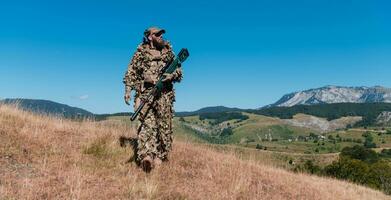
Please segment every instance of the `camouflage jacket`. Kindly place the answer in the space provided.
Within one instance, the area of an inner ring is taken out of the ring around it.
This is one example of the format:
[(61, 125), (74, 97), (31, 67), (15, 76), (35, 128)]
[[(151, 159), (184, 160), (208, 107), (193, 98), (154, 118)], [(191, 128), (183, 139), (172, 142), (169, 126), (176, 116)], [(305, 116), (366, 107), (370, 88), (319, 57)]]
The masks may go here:
[[(136, 91), (136, 97), (144, 93), (148, 88), (145, 80), (149, 79), (152, 80), (157, 81), (162, 72), (163, 67), (175, 57), (171, 45), (167, 43), (166, 47), (160, 51), (152, 48), (147, 44), (140, 44), (137, 49), (130, 62), (127, 70), (123, 79), (123, 82), (127, 88)], [(172, 82), (179, 82), (182, 78), (182, 69), (178, 68), (173, 74), (173, 81), (168, 83), (166, 85), (169, 90), (173, 90)]]

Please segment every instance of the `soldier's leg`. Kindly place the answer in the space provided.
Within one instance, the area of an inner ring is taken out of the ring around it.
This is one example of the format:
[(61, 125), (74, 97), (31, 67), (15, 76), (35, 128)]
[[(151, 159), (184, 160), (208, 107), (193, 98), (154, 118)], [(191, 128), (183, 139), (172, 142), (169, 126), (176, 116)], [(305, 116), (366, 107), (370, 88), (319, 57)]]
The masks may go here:
[(172, 124), (173, 110), (172, 106), (172, 102), (169, 95), (168, 94), (164, 94), (160, 99), (159, 97), (158, 106), (158, 119), (157, 119), (159, 131), (158, 133), (159, 135), (158, 157), (162, 160), (164, 161), (168, 159), (168, 155), (172, 148), (173, 137)]
[(137, 147), (137, 156), (136, 160), (139, 165), (143, 159), (149, 156), (149, 157), (153, 159), (156, 155), (158, 146), (158, 142), (157, 138), (158, 128), (156, 120), (155, 111), (153, 108), (151, 109), (145, 113), (141, 113), (140, 118), (141, 118), (140, 123), (138, 130)]

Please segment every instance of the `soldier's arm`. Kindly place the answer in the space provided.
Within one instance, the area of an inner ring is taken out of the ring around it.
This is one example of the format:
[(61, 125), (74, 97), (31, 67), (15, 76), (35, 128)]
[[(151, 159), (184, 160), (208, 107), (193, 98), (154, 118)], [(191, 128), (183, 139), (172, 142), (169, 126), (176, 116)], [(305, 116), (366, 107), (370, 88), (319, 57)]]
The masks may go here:
[(182, 80), (183, 76), (183, 72), (182, 67), (179, 66), (173, 73), (173, 82), (180, 82)]
[(140, 51), (137, 51), (133, 56), (128, 66), (127, 70), (123, 79), (123, 83), (125, 84), (126, 91), (135, 90), (137, 89), (137, 87), (139, 80), (139, 76), (140, 69), (142, 65), (142, 56)]

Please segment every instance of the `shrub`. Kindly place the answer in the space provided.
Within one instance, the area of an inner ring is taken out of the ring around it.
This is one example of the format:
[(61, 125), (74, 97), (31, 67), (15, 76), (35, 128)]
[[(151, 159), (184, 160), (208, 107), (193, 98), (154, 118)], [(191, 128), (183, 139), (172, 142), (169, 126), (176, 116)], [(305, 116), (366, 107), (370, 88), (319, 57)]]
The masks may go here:
[[(299, 165), (294, 168), (294, 171), (299, 172), (305, 172), (313, 174), (320, 174), (322, 173), (322, 169), (318, 166), (314, 164), (312, 160), (306, 160), (304, 164)], [(293, 164), (293, 161), (292, 162)]]
[(223, 129), (220, 135), (220, 136), (225, 137), (233, 135), (233, 132), (231, 128), (227, 128)]
[(340, 158), (337, 162), (333, 162), (333, 163), (325, 167), (324, 172), (327, 175), (341, 179), (348, 180), (352, 181), (357, 183), (364, 184), (367, 182), (367, 175), (369, 172), (369, 168), (368, 164), (360, 160), (355, 159), (351, 159), (347, 157), (340, 157)]
[(391, 149), (383, 149), (380, 153), (380, 157), (391, 158)]
[(309, 135), (310, 138), (313, 139), (317, 139), (318, 138), (318, 134), (317, 136), (316, 134), (311, 132)]
[(362, 143), (362, 139), (354, 139), (353, 142), (358, 143)]
[(364, 147), (369, 148), (376, 148), (376, 145), (373, 141), (373, 136), (368, 132), (367, 132), (363, 134), (364, 138), (365, 136)]
[(368, 175), (368, 182), (367, 184), (371, 187), (382, 190), (387, 194), (391, 194), (391, 169), (390, 165), (387, 162), (383, 161), (379, 161), (381, 162), (377, 162), (372, 165), (371, 166)]
[(380, 155), (374, 151), (357, 145), (353, 147), (347, 147), (342, 150), (339, 160), (325, 167), (323, 173), (327, 175), (342, 179), (351, 181), (371, 187), (376, 189), (380, 189), (386, 193), (391, 195), (391, 168), (389, 164), (385, 161), (380, 159), (380, 156), (391, 155), (391, 150), (383, 150)]
[(340, 155), (343, 157), (348, 157), (352, 159), (355, 159), (363, 161), (369, 163), (373, 163), (378, 161), (379, 159), (379, 158), (378, 154), (374, 151), (370, 149), (367, 149), (361, 146), (357, 145), (356, 145), (352, 147), (346, 147), (343, 149), (342, 150)]
[(376, 143), (375, 143), (371, 141), (365, 140), (364, 145), (364, 147), (369, 148), (376, 148), (377, 147)]
[(313, 173), (311, 174), (316, 174), (320, 173), (321, 169), (320, 167), (314, 164), (311, 160), (307, 160), (304, 165), (304, 169), (308, 172)]
[(363, 136), (361, 137), (367, 138), (365, 137), (371, 136), (371, 133), (368, 131), (367, 131), (361, 135)]

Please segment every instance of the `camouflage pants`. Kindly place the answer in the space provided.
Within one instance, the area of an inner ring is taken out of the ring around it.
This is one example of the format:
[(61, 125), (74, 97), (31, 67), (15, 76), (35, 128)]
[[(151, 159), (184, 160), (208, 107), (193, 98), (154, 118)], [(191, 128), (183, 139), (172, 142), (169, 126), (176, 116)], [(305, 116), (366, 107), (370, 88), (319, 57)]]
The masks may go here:
[(159, 158), (165, 161), (168, 157), (168, 153), (171, 151), (172, 145), (172, 132), (173, 103), (172, 96), (172, 92), (164, 93), (153, 101), (149, 109), (145, 109), (141, 111), (139, 118), (140, 124), (138, 128), (137, 143), (137, 155), (136, 160), (138, 163), (147, 156), (149, 156), (152, 158)]

